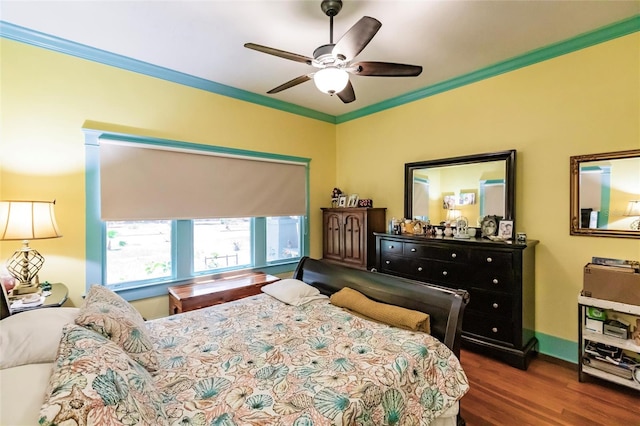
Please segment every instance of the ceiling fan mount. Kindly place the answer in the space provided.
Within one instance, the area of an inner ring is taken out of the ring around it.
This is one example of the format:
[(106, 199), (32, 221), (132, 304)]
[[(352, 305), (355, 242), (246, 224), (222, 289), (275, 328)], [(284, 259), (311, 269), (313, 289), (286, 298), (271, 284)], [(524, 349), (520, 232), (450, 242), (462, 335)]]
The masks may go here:
[(342, 0), (322, 0), (321, 5), (322, 10), (327, 16), (332, 17), (336, 16), (340, 12), (342, 8)]
[(355, 93), (348, 75), (388, 77), (403, 77), (418, 76), (423, 71), (421, 66), (385, 62), (365, 61), (350, 63), (354, 58), (365, 48), (379, 30), (382, 24), (374, 18), (365, 16), (355, 24), (334, 44), (333, 39), (333, 18), (342, 10), (342, 0), (322, 0), (321, 9), (330, 19), (330, 36), (329, 43), (320, 46), (313, 51), (313, 58), (253, 43), (245, 43), (244, 47), (286, 59), (304, 63), (316, 67), (318, 71), (297, 77), (267, 92), (269, 94), (277, 93), (313, 79), (318, 89), (331, 95), (336, 94), (344, 103), (355, 102)]

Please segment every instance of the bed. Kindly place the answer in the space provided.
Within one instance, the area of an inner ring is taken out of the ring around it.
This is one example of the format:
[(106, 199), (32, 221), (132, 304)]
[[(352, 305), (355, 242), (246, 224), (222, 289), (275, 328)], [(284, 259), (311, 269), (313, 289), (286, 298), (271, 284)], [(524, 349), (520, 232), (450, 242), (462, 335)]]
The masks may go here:
[[(310, 258), (301, 259), (292, 277), (265, 289), (265, 293), (221, 305), (145, 322), (123, 299), (100, 286), (92, 287), (82, 308), (56, 308), (35, 310), (8, 317), (0, 323), (1, 424), (65, 424), (283, 425), (378, 425), (387, 424), (420, 425), (460, 424), (459, 401), (468, 390), (468, 381), (458, 361), (462, 318), (469, 295), (463, 291), (453, 291), (381, 274), (346, 268)], [(363, 297), (370, 305), (387, 309), (406, 308), (416, 315), (427, 312), (430, 334), (371, 320), (368, 315), (334, 305), (347, 290)], [(31, 326), (33, 341), (21, 348), (16, 344)]]

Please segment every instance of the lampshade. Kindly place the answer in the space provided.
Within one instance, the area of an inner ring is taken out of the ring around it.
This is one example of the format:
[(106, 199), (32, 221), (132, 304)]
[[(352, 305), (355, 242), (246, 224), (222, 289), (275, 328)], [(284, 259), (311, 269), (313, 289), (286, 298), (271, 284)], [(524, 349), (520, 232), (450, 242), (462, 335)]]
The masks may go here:
[(33, 285), (32, 281), (36, 277), (44, 262), (44, 257), (28, 245), (28, 240), (54, 238), (61, 237), (56, 221), (54, 211), (55, 202), (29, 201), (0, 201), (0, 240), (22, 240), (24, 245), (7, 260), (7, 268), (11, 275), (18, 281), (18, 285), (14, 288), (14, 294), (29, 293), (37, 290), (37, 285)]
[(334, 67), (327, 67), (317, 71), (314, 75), (314, 82), (319, 90), (325, 93), (333, 95), (333, 94), (341, 92), (346, 86), (349, 80), (349, 75), (345, 70)]
[(629, 201), (628, 205), (623, 215), (626, 216), (640, 216), (640, 200), (632, 200), (630, 201)]
[(51, 202), (33, 201), (0, 201), (0, 240), (28, 240), (54, 238), (61, 237), (56, 221), (54, 211), (54, 207), (55, 201)]
[(623, 215), (625, 216), (638, 217), (638, 218), (632, 221), (630, 225), (630, 229), (638, 231), (640, 228), (640, 200), (630, 200), (627, 207)]
[(457, 209), (450, 209), (447, 211), (446, 220), (449, 221), (454, 221), (461, 217), (461, 211)]

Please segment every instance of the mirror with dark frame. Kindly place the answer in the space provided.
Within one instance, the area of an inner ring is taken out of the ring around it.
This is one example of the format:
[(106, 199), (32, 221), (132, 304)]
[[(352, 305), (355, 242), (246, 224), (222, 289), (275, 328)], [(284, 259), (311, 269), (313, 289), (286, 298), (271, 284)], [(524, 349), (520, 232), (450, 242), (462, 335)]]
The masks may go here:
[(431, 224), (437, 225), (447, 221), (454, 221), (459, 217), (466, 217), (470, 227), (479, 227), (483, 216), (498, 215), (501, 219), (514, 221), (513, 229), (515, 229), (515, 168), (516, 150), (504, 151), (409, 163), (405, 164), (405, 218), (416, 219), (424, 221), (429, 220)]
[(615, 152), (575, 156), (570, 157), (570, 234), (584, 236), (600, 236), (634, 238), (640, 238), (640, 150), (630, 150)]

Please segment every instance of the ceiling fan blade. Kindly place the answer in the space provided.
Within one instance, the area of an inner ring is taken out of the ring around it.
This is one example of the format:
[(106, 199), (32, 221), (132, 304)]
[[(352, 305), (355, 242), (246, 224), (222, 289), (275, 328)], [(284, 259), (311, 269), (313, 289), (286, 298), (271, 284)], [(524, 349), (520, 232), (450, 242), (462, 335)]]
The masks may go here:
[(275, 88), (270, 90), (266, 93), (271, 94), (277, 93), (305, 82), (310, 80), (311, 79), (310, 75), (302, 75), (291, 80)]
[(332, 52), (334, 56), (347, 61), (351, 60), (361, 52), (368, 44), (375, 35), (382, 25), (379, 21), (372, 17), (364, 16), (345, 33), (335, 45)]
[(363, 61), (351, 64), (351, 67), (357, 68), (354, 72), (356, 75), (367, 76), (396, 77), (411, 77), (420, 75), (423, 67), (414, 65), (380, 62)]
[(341, 99), (343, 103), (349, 103), (355, 101), (356, 97), (355, 98), (355, 93), (352, 85), (350, 81), (349, 81), (346, 86), (341, 92), (337, 93), (337, 96)]
[(297, 54), (273, 48), (252, 43), (245, 43), (244, 47), (254, 50), (291, 60), (304, 63), (311, 65), (312, 61), (312, 58)]

